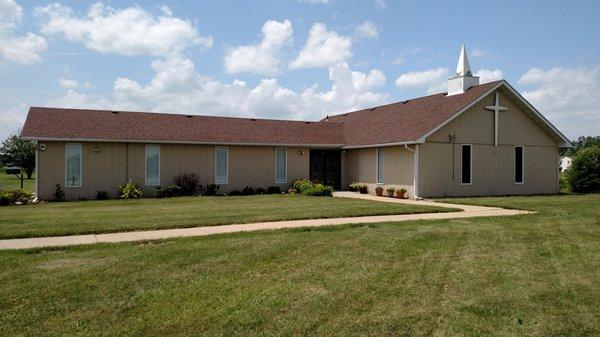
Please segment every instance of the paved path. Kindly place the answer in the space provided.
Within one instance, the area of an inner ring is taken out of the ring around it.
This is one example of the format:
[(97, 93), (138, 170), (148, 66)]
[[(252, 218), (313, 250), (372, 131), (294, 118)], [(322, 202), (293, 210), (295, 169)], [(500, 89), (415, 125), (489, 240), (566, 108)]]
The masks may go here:
[(348, 224), (404, 221), (430, 219), (448, 219), (493, 216), (507, 216), (531, 213), (527, 211), (504, 209), (500, 208), (440, 203), (431, 201), (403, 200), (365, 195), (349, 192), (336, 192), (334, 197), (348, 197), (388, 202), (457, 208), (464, 210), (459, 212), (412, 214), (373, 216), (283, 221), (225, 225), (175, 229), (125, 232), (119, 233), (80, 235), (0, 240), (0, 250), (52, 247), (102, 243), (109, 243), (154, 240), (182, 237), (203, 236), (224, 233), (291, 228), (328, 226)]

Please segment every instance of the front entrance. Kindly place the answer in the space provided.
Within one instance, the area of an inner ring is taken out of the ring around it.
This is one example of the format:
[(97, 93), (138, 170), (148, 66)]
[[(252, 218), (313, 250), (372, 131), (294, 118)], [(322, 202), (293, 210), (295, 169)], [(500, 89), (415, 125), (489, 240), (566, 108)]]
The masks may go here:
[(310, 180), (332, 186), (337, 190), (340, 190), (341, 186), (341, 150), (326, 150), (310, 149)]

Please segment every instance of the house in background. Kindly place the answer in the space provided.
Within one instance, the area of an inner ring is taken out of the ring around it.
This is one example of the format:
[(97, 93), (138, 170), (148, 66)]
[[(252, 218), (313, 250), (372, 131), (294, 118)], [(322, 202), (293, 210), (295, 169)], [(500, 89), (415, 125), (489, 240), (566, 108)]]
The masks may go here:
[(85, 110), (31, 107), (21, 134), (24, 138), (37, 141), (36, 193), (40, 199), (52, 199), (57, 183), (64, 185), (66, 199), (95, 198), (97, 191), (108, 191), (114, 198), (118, 195), (117, 186), (131, 180), (141, 185), (149, 196), (158, 187), (172, 184), (173, 177), (181, 173), (196, 173), (203, 184), (212, 183), (220, 185), (223, 192), (251, 187), (288, 186), (293, 179), (317, 180), (341, 189), (351, 182), (367, 183), (372, 194), (377, 185), (406, 188), (410, 197), (502, 195), (558, 193), (558, 148), (572, 146), (567, 139), (508, 83), (504, 80), (483, 84), (472, 74), (464, 47), (462, 48), (455, 76), (448, 80), (448, 92), (328, 117), (318, 122), (312, 122), (117, 111)]
[(561, 172), (563, 172), (569, 169), (572, 163), (572, 158), (569, 156), (562, 156), (558, 159), (560, 160), (559, 167)]

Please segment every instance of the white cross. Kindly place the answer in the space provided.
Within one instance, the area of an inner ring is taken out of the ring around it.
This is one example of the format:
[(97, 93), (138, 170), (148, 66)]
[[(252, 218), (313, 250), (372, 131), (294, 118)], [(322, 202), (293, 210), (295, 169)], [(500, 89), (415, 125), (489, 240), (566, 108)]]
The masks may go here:
[(505, 111), (509, 109), (507, 108), (499, 105), (499, 95), (500, 94), (496, 93), (495, 100), (495, 104), (492, 106), (485, 106), (485, 109), (492, 110), (494, 111), (494, 136), (495, 146), (499, 145), (498, 144), (498, 113), (501, 111)]

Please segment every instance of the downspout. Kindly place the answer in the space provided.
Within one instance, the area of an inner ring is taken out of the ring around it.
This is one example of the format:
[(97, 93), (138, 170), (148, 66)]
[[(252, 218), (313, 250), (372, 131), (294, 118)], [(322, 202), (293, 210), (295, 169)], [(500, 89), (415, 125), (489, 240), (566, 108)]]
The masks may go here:
[(38, 201), (39, 199), (39, 180), (40, 176), (39, 171), (39, 164), (38, 166), (39, 158), (39, 153), (38, 155), (39, 149), (39, 143), (36, 141), (34, 141), (35, 147), (35, 197)]
[(419, 198), (418, 189), (418, 184), (419, 178), (418, 180), (419, 166), (419, 159), (418, 155), (419, 153), (419, 149), (418, 144), (415, 144), (415, 148), (411, 149), (406, 143), (404, 146), (407, 150), (413, 152), (413, 188), (414, 198), (417, 199)]

